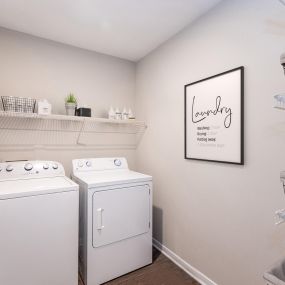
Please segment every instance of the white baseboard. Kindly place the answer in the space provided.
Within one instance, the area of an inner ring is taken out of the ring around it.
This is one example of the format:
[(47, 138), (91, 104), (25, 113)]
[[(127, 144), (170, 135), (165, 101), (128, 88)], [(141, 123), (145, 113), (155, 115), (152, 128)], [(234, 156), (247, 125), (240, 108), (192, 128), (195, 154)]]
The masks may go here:
[(172, 261), (189, 275), (197, 281), (202, 285), (218, 285), (198, 270), (189, 264), (177, 255), (172, 251), (155, 239), (153, 239), (153, 246), (157, 249)]

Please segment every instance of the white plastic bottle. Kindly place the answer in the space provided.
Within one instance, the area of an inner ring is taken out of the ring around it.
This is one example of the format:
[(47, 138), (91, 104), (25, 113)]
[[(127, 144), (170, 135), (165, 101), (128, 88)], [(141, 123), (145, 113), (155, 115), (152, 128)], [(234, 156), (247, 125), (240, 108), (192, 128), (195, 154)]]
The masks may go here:
[(111, 106), (108, 113), (108, 118), (111, 119), (116, 119), (116, 114), (112, 106)]
[(116, 108), (115, 114), (115, 118), (118, 120), (122, 119), (122, 114), (119, 109), (120, 108)]
[(124, 108), (122, 114), (122, 118), (123, 120), (127, 120), (129, 118), (128, 113), (125, 107)]
[(128, 118), (131, 119), (135, 119), (134, 115), (131, 109), (129, 109), (128, 114)]

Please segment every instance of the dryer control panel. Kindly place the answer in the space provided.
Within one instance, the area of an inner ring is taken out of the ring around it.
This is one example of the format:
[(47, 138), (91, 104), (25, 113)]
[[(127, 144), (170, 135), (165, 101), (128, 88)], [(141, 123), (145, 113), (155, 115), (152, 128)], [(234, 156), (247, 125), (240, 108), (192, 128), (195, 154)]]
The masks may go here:
[(24, 179), (26, 178), (30, 179), (35, 178), (51, 177), (60, 176), (64, 176), (65, 172), (63, 166), (59, 162), (51, 161), (19, 161), (17, 162), (10, 162), (0, 163), (0, 180)]
[(118, 157), (114, 157), (110, 158), (98, 158), (80, 159), (76, 159), (72, 161), (73, 167), (73, 172), (95, 171), (115, 170), (124, 169), (128, 169), (128, 166), (126, 158)]

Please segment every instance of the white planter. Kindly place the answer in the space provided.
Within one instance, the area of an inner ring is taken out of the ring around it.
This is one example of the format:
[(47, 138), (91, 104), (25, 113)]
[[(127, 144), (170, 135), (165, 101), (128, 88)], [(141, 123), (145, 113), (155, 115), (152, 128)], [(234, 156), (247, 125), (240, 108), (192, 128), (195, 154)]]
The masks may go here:
[(66, 115), (73, 116), (75, 116), (75, 112), (76, 108), (77, 105), (74, 103), (66, 103), (65, 105), (66, 111)]

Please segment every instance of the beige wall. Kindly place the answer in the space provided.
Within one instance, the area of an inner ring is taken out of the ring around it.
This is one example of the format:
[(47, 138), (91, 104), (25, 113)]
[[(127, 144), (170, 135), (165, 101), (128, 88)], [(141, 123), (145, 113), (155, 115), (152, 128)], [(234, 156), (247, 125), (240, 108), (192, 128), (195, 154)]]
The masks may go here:
[[(53, 106), (53, 113), (65, 114), (64, 99), (69, 92), (74, 92), (78, 99), (80, 105), (86, 105), (92, 108), (93, 116), (100, 117), (105, 117), (110, 106), (123, 108), (124, 106), (134, 108), (135, 76), (135, 63), (113, 57), (100, 54), (37, 38), (0, 28), (0, 95), (17, 96), (49, 99)], [(0, 148), (0, 160), (31, 159), (48, 159), (62, 161), (68, 173), (70, 169), (70, 162), (72, 158), (97, 156), (127, 156), (131, 165), (134, 166), (134, 150), (116, 148), (111, 150), (88, 148), (50, 149), (46, 150), (42, 148), (29, 150), (24, 149), (10, 150)], [(0, 136), (4, 134), (4, 130), (0, 131)], [(17, 141), (17, 136), (12, 140)]]
[[(233, 0), (225, 1), (190, 27), (183, 31), (139, 62), (137, 66), (136, 89), (136, 103), (139, 118), (147, 121), (149, 127), (137, 151), (138, 170), (154, 175), (154, 237), (185, 260), (220, 285), (264, 285), (262, 278), (263, 271), (278, 259), (285, 257), (285, 225), (274, 226), (273, 214), (276, 209), (285, 207), (285, 198), (279, 179), (279, 171), (285, 169), (285, 113), (272, 108), (274, 95), (285, 90), (285, 79), (279, 61), (280, 54), (285, 51), (284, 17), (285, 9), (278, 1), (256, 0)], [(184, 114), (183, 89), (185, 84), (240, 66), (245, 65), (245, 165), (241, 166), (184, 160), (184, 137), (183, 130)]]

